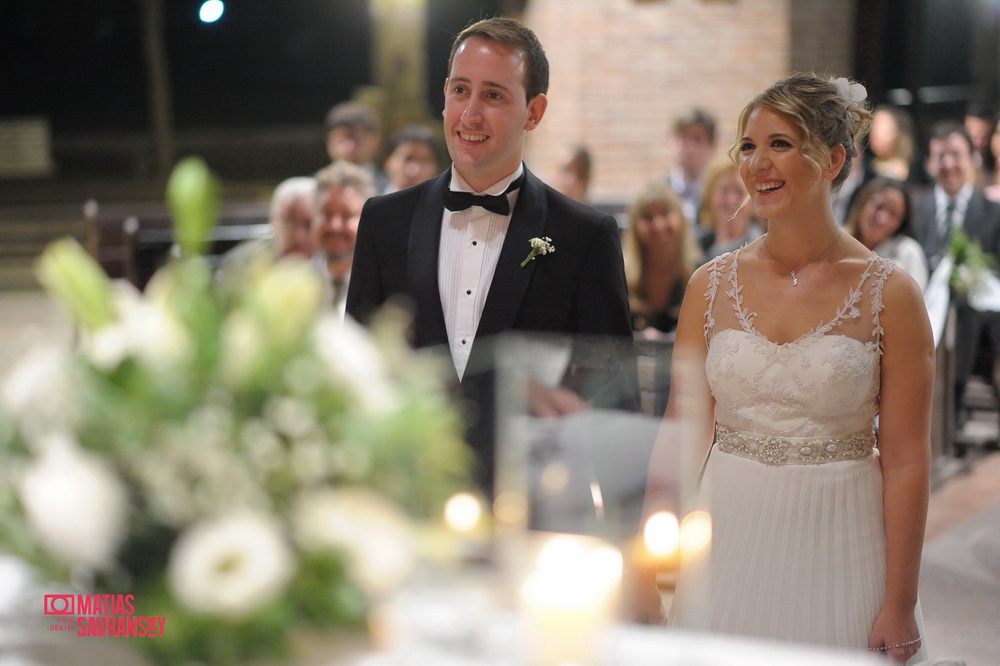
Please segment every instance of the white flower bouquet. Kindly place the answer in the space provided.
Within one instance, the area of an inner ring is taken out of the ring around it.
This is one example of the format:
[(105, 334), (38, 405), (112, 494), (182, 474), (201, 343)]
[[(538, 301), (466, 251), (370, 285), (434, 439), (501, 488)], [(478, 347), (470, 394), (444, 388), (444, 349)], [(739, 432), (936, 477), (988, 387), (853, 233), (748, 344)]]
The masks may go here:
[(79, 332), (77, 349), (36, 349), (9, 376), (0, 399), (0, 547), (31, 562), (47, 579), (65, 581), (82, 594), (132, 594), (137, 614), (167, 618), (161, 637), (137, 641), (158, 663), (236, 663), (251, 658), (288, 657), (289, 633), (294, 629), (362, 626), (370, 603), (403, 581), (418, 554), (420, 519), (434, 519), (449, 496), (467, 486), (468, 455), (436, 361), (413, 353), (404, 342), (405, 320), (386, 312), (370, 333), (349, 321), (342, 323), (323, 305), (321, 277), (306, 262), (259, 257), (235, 279), (218, 283), (200, 250), (216, 215), (217, 185), (203, 162), (192, 158), (179, 163), (167, 187), (181, 256), (156, 273), (144, 293), (110, 280), (74, 240), (58, 241), (39, 259), (39, 280), (74, 316)]

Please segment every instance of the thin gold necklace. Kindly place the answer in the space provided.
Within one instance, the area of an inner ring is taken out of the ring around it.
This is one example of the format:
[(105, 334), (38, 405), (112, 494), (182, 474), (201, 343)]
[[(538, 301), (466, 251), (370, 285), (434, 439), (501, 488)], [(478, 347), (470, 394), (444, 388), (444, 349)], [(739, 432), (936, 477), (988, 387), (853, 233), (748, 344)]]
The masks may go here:
[[(843, 235), (842, 227), (831, 243), (819, 253), (796, 268), (790, 270), (790, 274), (792, 281), (792, 287), (798, 287), (798, 281), (796, 272), (824, 257), (827, 253), (831, 251)], [(767, 240), (768, 234), (764, 233), (764, 242), (765, 248), (770, 256), (780, 265), (784, 268), (785, 264), (780, 260), (776, 256), (770, 249)]]

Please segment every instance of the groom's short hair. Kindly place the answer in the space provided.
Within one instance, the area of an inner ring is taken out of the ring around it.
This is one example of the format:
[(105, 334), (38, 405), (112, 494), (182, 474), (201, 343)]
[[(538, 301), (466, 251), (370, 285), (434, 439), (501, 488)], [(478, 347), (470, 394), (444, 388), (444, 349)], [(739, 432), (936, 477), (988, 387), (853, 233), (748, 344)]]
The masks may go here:
[(516, 20), (502, 17), (496, 17), (478, 21), (469, 25), (458, 34), (453, 42), (448, 62), (448, 76), (450, 77), (456, 52), (462, 43), (472, 37), (478, 37), (495, 42), (508, 49), (521, 53), (525, 63), (525, 79), (526, 99), (529, 103), (536, 95), (547, 93), (549, 82), (549, 64), (543, 48), (534, 32)]

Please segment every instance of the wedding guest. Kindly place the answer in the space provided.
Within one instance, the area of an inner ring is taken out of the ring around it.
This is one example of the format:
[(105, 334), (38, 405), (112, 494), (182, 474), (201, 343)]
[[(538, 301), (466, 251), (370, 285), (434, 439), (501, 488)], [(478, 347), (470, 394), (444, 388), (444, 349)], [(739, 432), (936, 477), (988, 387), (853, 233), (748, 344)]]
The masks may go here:
[(928, 276), (927, 262), (920, 244), (912, 236), (912, 207), (909, 191), (903, 183), (892, 179), (876, 178), (863, 188), (852, 207), (844, 229), (869, 249), (883, 257), (892, 260), (912, 277), (922, 289), (927, 285)]
[(835, 218), (841, 226), (846, 224), (849, 212), (861, 190), (876, 176), (869, 164), (863, 143), (858, 143), (855, 148), (859, 156), (854, 159), (854, 167), (839, 189), (834, 193), (832, 202)]
[(688, 280), (702, 259), (692, 227), (685, 218), (682, 200), (670, 187), (660, 182), (653, 182), (646, 185), (633, 200), (629, 208), (630, 224), (624, 233), (623, 248), (632, 314), (633, 329), (646, 337), (655, 338), (674, 331)]
[(390, 182), (384, 193), (394, 192), (414, 186), (439, 174), (441, 170), (438, 146), (438, 141), (431, 129), (421, 125), (411, 125), (404, 128), (394, 135), (390, 143), (388, 156), (385, 162), (385, 169)]
[(275, 188), (270, 205), (268, 221), (272, 228), (276, 255), (280, 257), (291, 254), (307, 258), (312, 257), (314, 250), (314, 240), (311, 233), (312, 205), (316, 187), (315, 179), (310, 177), (292, 177), (283, 181)]
[(312, 230), (313, 202), (316, 188), (315, 179), (310, 177), (291, 177), (279, 183), (273, 191), (269, 208), (268, 223), (272, 232), (270, 237), (243, 241), (223, 254), (219, 261), (216, 278), (225, 281), (233, 280), (236, 285), (243, 279), (243, 274), (255, 257), (262, 255), (273, 258), (293, 256), (309, 259), (314, 255), (315, 245)]
[(977, 177), (974, 182), (978, 186), (983, 186), (992, 174), (993, 166), (991, 160), (990, 141), (996, 126), (996, 109), (990, 105), (977, 102), (968, 104), (963, 120), (965, 128), (969, 135), (973, 145), (975, 166), (977, 171)]
[(991, 166), (984, 188), (984, 193), (987, 198), (994, 202), (1000, 203), (1000, 122), (998, 122), (994, 131), (990, 138), (986, 163)]
[(672, 142), (676, 163), (668, 174), (667, 182), (682, 198), (684, 205), (684, 212), (686, 219), (693, 223), (698, 217), (698, 209), (703, 189), (702, 180), (705, 170), (715, 151), (716, 131), (716, 122), (713, 116), (703, 109), (695, 108), (676, 119), (673, 129)]
[(915, 129), (912, 117), (904, 108), (890, 105), (880, 105), (875, 109), (871, 132), (868, 140), (870, 156), (869, 167), (877, 175), (911, 183), (922, 184), (925, 180), (916, 153), (916, 144)]
[(381, 137), (380, 123), (375, 110), (365, 103), (354, 101), (348, 101), (335, 105), (328, 113), (326, 119), (326, 144), (327, 152), (332, 162), (342, 161), (354, 164), (366, 170), (372, 178), (376, 191), (381, 192), (388, 186), (388, 176), (374, 165), (374, 160), (380, 147)]
[(369, 172), (356, 165), (343, 161), (334, 163), (316, 174), (315, 196), (313, 204), (312, 231), (317, 250), (314, 262), (330, 286), (330, 302), (337, 311), (343, 313), (351, 275), (359, 222), (364, 204), (374, 193), (374, 186)]
[(581, 145), (566, 146), (561, 152), (557, 164), (557, 170), (551, 185), (558, 191), (573, 199), (585, 203), (589, 203), (589, 193), (592, 165), (590, 152), (585, 146)]
[(705, 187), (701, 201), (698, 228), (703, 233), (700, 244), (707, 257), (713, 257), (736, 249), (760, 236), (762, 231), (754, 218), (752, 207), (748, 205), (747, 194), (737, 167), (730, 158), (723, 158), (712, 162), (707, 170), (705, 180)]
[[(975, 166), (972, 140), (962, 124), (954, 121), (940, 121), (931, 128), (927, 169), (934, 179), (934, 187), (914, 200), (914, 218), (915, 236), (922, 246), (932, 273), (949, 250), (953, 230), (960, 229), (990, 255), (1000, 258), (1000, 205), (987, 199), (981, 190), (974, 186)], [(963, 420), (965, 387), (980, 355), (994, 356), (1000, 349), (1000, 313), (978, 311), (963, 295), (957, 294), (953, 298), (955, 317), (955, 342), (954, 393), (956, 425), (960, 426)]]
[[(753, 98), (740, 114), (733, 154), (757, 214), (768, 221), (767, 235), (732, 253), (717, 257), (696, 271), (687, 290), (676, 335), (670, 402), (662, 428), (669, 433), (680, 418), (685, 439), (703, 443), (687, 472), (701, 476), (698, 505), (711, 515), (710, 558), (682, 563), (670, 618), (675, 627), (881, 653), (897, 663), (925, 658), (917, 590), (929, 485), (929, 440), (934, 348), (921, 290), (914, 280), (843, 231), (834, 218), (830, 198), (853, 166), (854, 146), (871, 122), (863, 87), (843, 79), (831, 81), (812, 74), (792, 74)], [(648, 504), (657, 509), (668, 474), (659, 461), (669, 453), (665, 436), (651, 459)], [(648, 570), (636, 578), (646, 582), (647, 618), (659, 609), (659, 596)]]
[[(549, 69), (547, 57), (534, 32), (513, 19), (491, 18), (467, 26), (453, 41), (444, 90), (444, 134), (452, 165), (445, 173), (410, 189), (370, 199), (361, 216), (346, 312), (363, 323), (390, 298), (407, 297), (414, 310), (413, 339), (417, 346), (447, 349), (463, 401), (476, 407), (466, 412), (468, 441), (478, 461), (478, 480), (487, 494), (492, 492), (494, 461), (494, 376), (490, 370), (491, 340), (502, 332), (515, 331), (599, 340), (607, 355), (604, 371), (616, 374), (622, 388), (617, 395), (637, 406), (635, 358), (618, 226), (614, 218), (556, 192), (532, 173), (522, 161), (526, 135), (538, 127), (546, 112)], [(564, 414), (582, 410), (597, 397), (559, 385), (543, 393), (549, 404), (530, 403), (533, 410)]]

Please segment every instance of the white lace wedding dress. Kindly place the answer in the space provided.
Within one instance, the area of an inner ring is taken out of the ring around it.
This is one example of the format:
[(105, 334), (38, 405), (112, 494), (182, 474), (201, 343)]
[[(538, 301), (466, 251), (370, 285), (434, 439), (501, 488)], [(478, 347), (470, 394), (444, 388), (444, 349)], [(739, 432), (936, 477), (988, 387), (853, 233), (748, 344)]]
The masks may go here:
[(744, 309), (737, 250), (711, 262), (705, 333), (708, 346), (706, 373), (716, 404), (716, 438), (703, 475), (699, 500), (712, 514), (713, 528), (711, 558), (696, 571), (682, 568), (671, 616), (673, 626), (844, 648), (866, 649), (873, 622), (880, 608), (885, 588), (885, 541), (882, 518), (882, 475), (873, 432), (880, 379), (882, 289), (894, 264), (873, 254), (856, 284), (830, 319), (791, 343), (775, 344), (754, 328), (755, 314)]

